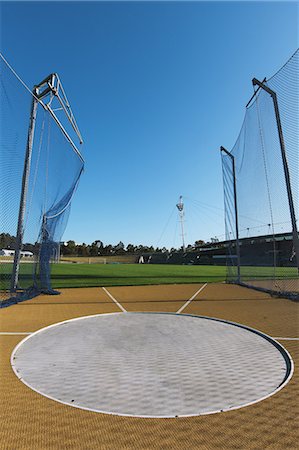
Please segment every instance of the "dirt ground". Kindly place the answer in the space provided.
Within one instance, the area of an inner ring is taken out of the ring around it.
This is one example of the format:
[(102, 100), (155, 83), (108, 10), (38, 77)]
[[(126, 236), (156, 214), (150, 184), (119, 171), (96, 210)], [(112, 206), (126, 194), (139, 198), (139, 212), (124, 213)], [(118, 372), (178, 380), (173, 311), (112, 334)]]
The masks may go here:
[[(0, 412), (1, 416), (0, 437), (0, 448), (4, 450), (34, 449), (143, 449), (253, 449), (257, 450), (274, 449), (298, 449), (299, 436), (297, 418), (299, 411), (299, 384), (297, 367), (299, 363), (299, 304), (286, 299), (272, 298), (266, 294), (238, 286), (212, 283), (205, 286), (201, 284), (134, 287), (126, 287), (75, 289), (63, 289), (60, 296), (40, 296), (28, 301), (0, 310), (0, 354), (1, 358), (0, 375)], [(89, 315), (124, 311), (154, 311), (177, 312), (181, 309), (181, 314), (193, 314), (214, 317), (237, 322), (259, 330), (277, 339), (289, 352), (295, 364), (295, 372), (290, 382), (279, 392), (263, 401), (237, 410), (209, 415), (172, 419), (147, 419), (116, 416), (91, 412), (68, 406), (49, 399), (31, 390), (16, 377), (10, 365), (10, 357), (14, 348), (26, 335), (46, 326), (69, 319)]]

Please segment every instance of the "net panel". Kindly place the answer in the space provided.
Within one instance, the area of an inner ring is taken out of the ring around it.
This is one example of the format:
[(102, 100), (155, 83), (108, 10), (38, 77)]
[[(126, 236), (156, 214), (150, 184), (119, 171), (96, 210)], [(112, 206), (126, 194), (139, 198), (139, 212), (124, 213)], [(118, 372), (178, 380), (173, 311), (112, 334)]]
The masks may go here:
[[(54, 293), (51, 284), (51, 264), (58, 260), (60, 243), (69, 215), (71, 202), (84, 166), (83, 160), (52, 117), (42, 104), (38, 102), (24, 217), (22, 243), (17, 292), (11, 292), (14, 252), (16, 248), (16, 236), (26, 147), (30, 117), (30, 112), (33, 96), (16, 77), (8, 65), (0, 57), (0, 93), (1, 105), (0, 162), (1, 166), (0, 189), (1, 194), (0, 251), (0, 302), (2, 306), (12, 301), (19, 301), (41, 292)], [(55, 100), (49, 95), (43, 102), (54, 105)]]
[[(292, 225), (276, 117), (272, 97), (264, 90), (260, 89), (254, 100), (246, 109), (245, 117), (238, 137), (231, 151), (235, 160), (236, 174), (239, 242), (240, 248), (240, 281), (254, 287), (292, 296), (298, 296), (299, 288), (297, 261), (293, 239)], [(299, 103), (298, 68), (299, 53), (297, 50), (287, 63), (272, 77), (265, 84), (277, 94), (278, 103), (285, 145), (296, 217), (298, 218), (298, 128), (299, 120), (298, 107)], [(233, 192), (232, 158), (222, 153), (225, 207), (225, 218), (227, 249), (227, 280), (233, 282), (237, 281), (236, 238), (235, 215)]]

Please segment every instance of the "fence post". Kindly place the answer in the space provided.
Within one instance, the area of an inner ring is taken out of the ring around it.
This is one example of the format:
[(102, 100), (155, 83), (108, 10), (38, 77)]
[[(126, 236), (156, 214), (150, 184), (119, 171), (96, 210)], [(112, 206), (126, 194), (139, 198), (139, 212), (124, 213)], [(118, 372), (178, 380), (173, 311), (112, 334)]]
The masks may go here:
[(19, 273), (20, 258), (23, 239), (24, 229), (24, 219), (29, 179), (33, 142), (34, 133), (37, 111), (38, 100), (33, 95), (32, 102), (31, 111), (26, 150), (23, 173), (21, 194), (19, 210), (17, 230), (16, 239), (16, 243), (12, 275), (11, 282), (11, 292), (16, 292), (17, 287), (18, 283)]
[(235, 168), (235, 159), (233, 155), (227, 150), (222, 146), (221, 145), (220, 150), (221, 151), (222, 151), (230, 157), (232, 161), (233, 184), (234, 196), (235, 221), (236, 239), (237, 264), (237, 281), (239, 284), (241, 279), (240, 268), (241, 264), (240, 257), (240, 253), (239, 232), (238, 218), (237, 197), (236, 179)]

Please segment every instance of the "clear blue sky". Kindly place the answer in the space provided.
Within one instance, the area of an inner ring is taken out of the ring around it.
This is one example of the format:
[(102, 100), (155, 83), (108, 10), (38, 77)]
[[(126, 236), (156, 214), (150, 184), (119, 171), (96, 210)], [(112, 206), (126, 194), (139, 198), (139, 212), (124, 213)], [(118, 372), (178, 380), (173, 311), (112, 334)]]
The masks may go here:
[(180, 246), (178, 217), (174, 208), (180, 194), (184, 196), (186, 214), (186, 244), (224, 234), (222, 174), (219, 145), (231, 148), (236, 139), (243, 120), (246, 104), (252, 93), (251, 78), (271, 77), (298, 47), (298, 3), (292, 2), (19, 2), (1, 2), (1, 51), (30, 88), (52, 72), (57, 72), (63, 82), (85, 142), (82, 151), (86, 161), (86, 169), (73, 202), (70, 219), (63, 239), (89, 243), (99, 238), (106, 244), (119, 242), (169, 247)]

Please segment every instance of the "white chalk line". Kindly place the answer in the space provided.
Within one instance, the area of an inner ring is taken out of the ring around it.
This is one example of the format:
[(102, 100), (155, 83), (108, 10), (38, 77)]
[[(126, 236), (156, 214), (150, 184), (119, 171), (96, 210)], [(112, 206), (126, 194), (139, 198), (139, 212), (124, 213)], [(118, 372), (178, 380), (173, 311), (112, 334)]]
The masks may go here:
[(189, 300), (176, 312), (176, 314), (180, 314), (194, 299), (207, 285), (207, 283), (206, 283), (202, 286), (201, 286)]
[(104, 291), (112, 300), (123, 312), (127, 312), (127, 310), (116, 300), (108, 290), (104, 287), (101, 288), (104, 290)]
[(32, 332), (0, 332), (0, 335), (28, 335), (32, 334)]
[(273, 339), (278, 340), (286, 340), (295, 341), (299, 341), (299, 338), (295, 338), (283, 337), (273, 337)]

